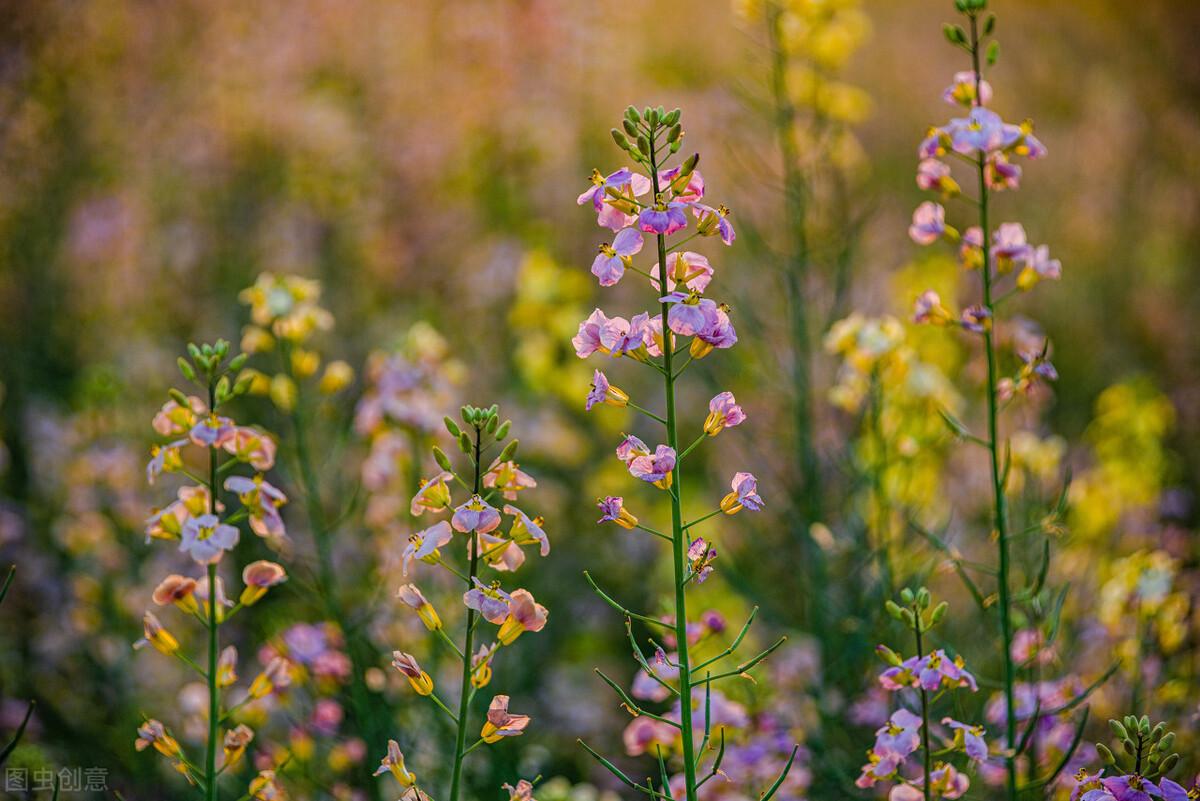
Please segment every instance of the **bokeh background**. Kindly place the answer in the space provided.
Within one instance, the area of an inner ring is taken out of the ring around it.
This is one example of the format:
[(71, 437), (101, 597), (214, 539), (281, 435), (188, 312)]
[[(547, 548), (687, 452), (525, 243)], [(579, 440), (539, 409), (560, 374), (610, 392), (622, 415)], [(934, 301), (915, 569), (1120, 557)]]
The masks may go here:
[[(681, 404), (697, 427), (715, 390), (733, 389), (750, 421), (715, 441), (687, 487), (693, 496), (717, 499), (734, 469), (757, 472), (769, 511), (720, 521), (718, 574), (697, 592), (696, 608), (720, 610), (735, 626), (753, 605), (762, 607), (755, 643), (786, 632), (790, 642), (754, 684), (731, 691), (752, 767), (769, 765), (780, 740), (805, 744), (788, 797), (836, 798), (850, 792), (881, 702), (872, 693), (875, 643), (900, 637), (880, 609), (889, 589), (922, 580), (955, 604), (946, 637), (984, 677), (999, 675), (996, 641), (941, 553), (908, 524), (911, 520), (986, 558), (986, 473), (981, 456), (954, 443), (935, 411), (940, 402), (977, 421), (978, 353), (938, 332), (906, 330), (905, 343), (937, 381), (925, 395), (900, 386), (874, 414), (823, 337), (851, 312), (906, 320), (915, 294), (930, 285), (969, 297), (970, 281), (907, 240), (917, 141), (953, 112), (939, 96), (963, 61), (939, 32), (954, 11), (949, 0), (795, 0), (780, 19), (748, 2), (357, 1), (7, 1), (0, 7), (0, 558), (18, 573), (0, 613), (0, 732), (14, 730), (31, 698), (38, 704), (15, 764), (98, 767), (129, 801), (178, 796), (179, 782), (132, 742), (143, 713), (178, 722), (198, 715), (179, 666), (131, 649), (152, 587), (179, 559), (142, 541), (142, 523), (164, 494), (143, 481), (153, 415), (178, 377), (173, 360), (187, 342), (239, 337), (249, 315), (237, 294), (263, 271), (317, 278), (336, 323), (312, 349), (356, 368), (355, 384), (313, 406), (312, 436), (322, 443), (323, 504), (345, 514), (334, 547), (361, 660), (385, 668), (392, 647), (422, 653), (421, 632), (394, 602), (395, 559), (410, 528), (372, 519), (364, 471), (372, 436), (352, 425), (374, 351), (420, 358), (434, 329), (444, 338), (445, 411), (495, 401), (514, 422), (555, 550), (523, 579), (552, 613), (546, 632), (523, 639), (495, 679), (536, 719), (529, 735), (471, 772), (477, 798), (490, 798), (516, 772), (556, 777), (543, 799), (612, 792), (612, 781), (574, 744), (577, 736), (617, 754), (628, 718), (591, 669), (633, 677), (622, 624), (579, 580), (585, 567), (642, 608), (658, 609), (664, 566), (654, 544), (595, 525), (594, 497), (628, 489), (609, 449), (637, 421), (619, 411), (582, 412), (590, 372), (568, 347), (578, 321), (603, 300), (587, 269), (601, 234), (574, 202), (592, 168), (619, 164), (608, 133), (628, 103), (680, 106), (711, 195), (734, 209), (737, 246), (708, 252), (739, 326), (740, 346), (702, 362)], [(1194, 732), (1198, 724), (1196, 487), (1200, 471), (1200, 225), (1200, 11), (1191, 3), (996, 0), (1002, 57), (990, 76), (1003, 117), (1033, 120), (1051, 155), (1027, 166), (1022, 188), (996, 202), (1063, 260), (1063, 278), (1011, 303), (1049, 335), (1060, 381), (1012, 414), (1025, 520), (1045, 521), (1070, 476), (1070, 507), (1040, 529), (1054, 543), (1053, 593), (1069, 584), (1061, 632), (1031, 681), (1092, 682), (1118, 653), (1123, 665), (1094, 695), (1089, 741), (1103, 736), (1105, 715), (1142, 711)], [(337, 716), (346, 681), (305, 687), (274, 739), (309, 757), (297, 798), (378, 797), (364, 770), (378, 762), (379, 735), (400, 737), (422, 770), (437, 776), (440, 726), (391, 676), (370, 687), (383, 722)], [(256, 643), (326, 619), (322, 604), (294, 584), (242, 624), (248, 658)], [(286, 420), (267, 398), (249, 398), (238, 415), (288, 436)], [(311, 558), (299, 503), (286, 508), (299, 566)], [(622, 376), (622, 386), (649, 399), (655, 386)], [(624, 284), (615, 297), (630, 310), (637, 296)], [(404, 477), (410, 453), (388, 454)], [(781, 124), (797, 149), (780, 154)], [(295, 480), (281, 459), (279, 484)]]

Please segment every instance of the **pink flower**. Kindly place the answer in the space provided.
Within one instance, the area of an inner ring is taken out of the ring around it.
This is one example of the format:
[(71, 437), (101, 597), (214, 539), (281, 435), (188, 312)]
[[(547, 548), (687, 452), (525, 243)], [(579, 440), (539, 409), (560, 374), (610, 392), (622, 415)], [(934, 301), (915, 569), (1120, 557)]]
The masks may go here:
[(1021, 167), (1010, 162), (1003, 153), (994, 153), (989, 157), (985, 166), (985, 179), (989, 188), (998, 191), (1018, 188), (1022, 172)]
[(251, 529), (261, 537), (280, 539), (287, 536), (279, 508), (287, 502), (287, 498), (280, 490), (264, 480), (261, 473), (252, 478), (240, 476), (231, 476), (227, 478), (224, 485), (227, 490), (237, 493), (239, 500), (248, 512)]
[(723, 243), (728, 246), (732, 244), (736, 238), (736, 233), (728, 218), (731, 213), (727, 207), (721, 205), (715, 209), (709, 206), (696, 202), (692, 204), (693, 213), (698, 220), (697, 232), (703, 236), (719, 235)]
[(152, 424), (154, 431), (163, 436), (174, 436), (187, 432), (194, 426), (197, 418), (207, 412), (207, 407), (199, 397), (193, 396), (187, 396), (188, 406), (182, 406), (174, 400), (168, 400), (154, 418)]
[(531, 518), (524, 512), (511, 504), (506, 504), (503, 508), (503, 513), (514, 518), (509, 533), (509, 539), (518, 546), (538, 544), (540, 556), (545, 557), (550, 553), (550, 546), (548, 537), (542, 527), (543, 521), (541, 517)]
[(548, 612), (545, 607), (537, 603), (532, 595), (527, 590), (517, 589), (511, 595), (507, 616), (500, 625), (497, 638), (502, 645), (509, 645), (525, 631), (536, 632), (543, 630), (548, 618)]
[(942, 237), (946, 230), (944, 208), (939, 204), (929, 201), (925, 201), (918, 206), (913, 215), (912, 224), (909, 228), (909, 237), (919, 245), (928, 245)]
[(940, 296), (932, 290), (927, 290), (918, 297), (915, 303), (913, 321), (918, 324), (923, 323), (938, 325), (947, 325), (953, 318), (949, 311), (941, 304)]
[[(689, 251), (677, 252), (669, 253), (666, 260), (667, 268), (667, 283), (668, 291), (675, 290), (678, 283), (682, 283), (691, 291), (699, 293), (703, 292), (712, 280), (714, 271), (707, 258), (701, 254)], [(656, 262), (650, 269), (651, 283), (655, 290), (660, 290), (659, 274), (661, 269)]]
[(736, 401), (732, 392), (725, 391), (715, 396), (710, 400), (709, 413), (703, 428), (704, 432), (710, 436), (716, 436), (723, 428), (734, 427), (742, 423), (747, 417)]
[[(943, 99), (951, 105), (976, 106), (976, 74), (972, 71), (961, 71), (954, 74), (953, 83), (943, 92)], [(980, 80), (978, 87), (978, 105), (986, 105), (992, 100), (992, 88), (986, 80)]]
[(941, 722), (955, 731), (956, 744), (960, 745), (969, 758), (978, 762), (984, 762), (988, 756), (988, 750), (984, 737), (985, 730), (981, 725), (965, 724), (951, 718), (947, 717)]
[(687, 203), (694, 203), (702, 199), (705, 191), (703, 178), (698, 170), (694, 170), (686, 176), (686, 183), (682, 182), (684, 178), (680, 175), (681, 167), (677, 166), (659, 171), (659, 186), (665, 190), (669, 187), (675, 199)]
[(234, 430), (233, 436), (223, 443), (224, 449), (240, 461), (248, 463), (257, 471), (267, 471), (274, 466), (276, 455), (276, 444), (269, 436), (252, 428), (237, 426)]
[(665, 751), (672, 747), (678, 736), (678, 730), (668, 723), (643, 716), (638, 716), (627, 725), (622, 736), (627, 756), (637, 756), (648, 753), (656, 755), (658, 745)]
[(917, 186), (923, 190), (939, 192), (948, 197), (959, 194), (960, 189), (958, 184), (951, 176), (951, 169), (949, 165), (935, 158), (926, 158), (919, 163), (916, 179)]
[(447, 481), (453, 477), (449, 471), (443, 471), (423, 483), (412, 499), (410, 505), (410, 516), (420, 516), (426, 511), (438, 512), (448, 508), (451, 503), (451, 495)]
[(500, 513), (478, 495), (473, 495), (471, 499), (456, 508), (451, 520), (451, 524), (455, 530), (465, 533), (471, 532), (486, 533), (495, 529), (501, 522)]
[(439, 556), (438, 549), (449, 543), (453, 536), (450, 523), (443, 520), (428, 528), (411, 535), (402, 555), (402, 571), (404, 575), (408, 574), (409, 567), (414, 560), (420, 560), (429, 563), (436, 562)]
[(633, 228), (625, 228), (618, 233), (611, 244), (603, 244), (599, 246), (599, 251), (592, 264), (591, 271), (599, 280), (600, 285), (605, 287), (612, 286), (619, 282), (625, 270), (631, 263), (631, 257), (641, 251), (643, 244), (643, 235)]
[(662, 489), (670, 488), (672, 481), (672, 475), (676, 462), (676, 452), (671, 448), (665, 445), (659, 445), (653, 454), (649, 453), (635, 456), (627, 464), (630, 474), (634, 477), (655, 485)]
[(638, 525), (638, 519), (630, 513), (624, 506), (622, 496), (609, 496), (599, 500), (597, 504), (602, 512), (602, 516), (597, 523), (613, 522), (626, 529), (632, 529)]
[(481, 730), (481, 739), (488, 743), (494, 743), (502, 738), (521, 735), (530, 722), (529, 716), (511, 714), (508, 710), (510, 697), (506, 695), (496, 695), (490, 704), (486, 722)]
[(1025, 230), (1020, 223), (1003, 223), (993, 232), (991, 253), (999, 272), (1009, 272), (1017, 262), (1027, 262), (1033, 256), (1033, 250), (1027, 241)]
[(616, 450), (616, 456), (628, 466), (631, 461), (638, 456), (649, 455), (650, 451), (647, 445), (638, 437), (631, 435), (626, 435), (625, 439), (619, 444)]
[(753, 474), (746, 472), (737, 472), (730, 483), (732, 491), (723, 498), (720, 504), (721, 510), (728, 514), (732, 515), (744, 508), (754, 511), (761, 511), (766, 505), (757, 492), (757, 480)]
[(671, 304), (668, 317), (670, 330), (681, 336), (693, 336), (709, 328), (717, 322), (717, 306), (715, 302), (702, 297), (696, 292), (686, 293), (674, 291), (660, 298), (660, 302)]
[(515, 461), (510, 460), (504, 462), (494, 461), (484, 476), (483, 481), (485, 487), (499, 489), (502, 497), (508, 500), (516, 500), (520, 492), (524, 490), (537, 487), (537, 482), (533, 477), (521, 470)]
[(189, 437), (193, 443), (204, 447), (217, 448), (224, 446), (234, 438), (236, 430), (233, 421), (228, 418), (210, 414), (197, 422), (189, 431)]
[(677, 201), (666, 202), (660, 200), (653, 205), (643, 209), (637, 219), (638, 226), (642, 232), (666, 235), (670, 235), (686, 227), (687, 221), (684, 211), (686, 207), (684, 203)]
[(602, 310), (597, 308), (579, 326), (578, 332), (572, 340), (578, 358), (586, 358), (597, 351), (608, 352), (608, 348), (602, 344), (602, 338), (606, 333), (612, 323)]
[(490, 585), (485, 585), (477, 578), (473, 578), (474, 588), (464, 593), (463, 599), (466, 606), (479, 612), (487, 621), (498, 625), (503, 623), (508, 615), (512, 597), (501, 589), (498, 583)]
[(634, 217), (626, 212), (631, 206), (627, 203), (622, 203), (608, 194), (610, 188), (628, 198), (639, 197), (649, 192), (652, 187), (650, 179), (643, 175), (635, 173), (625, 167), (605, 177), (598, 170), (594, 170), (590, 179), (592, 186), (578, 197), (577, 204), (582, 205), (589, 202), (598, 213), (598, 224), (616, 231), (630, 224)]

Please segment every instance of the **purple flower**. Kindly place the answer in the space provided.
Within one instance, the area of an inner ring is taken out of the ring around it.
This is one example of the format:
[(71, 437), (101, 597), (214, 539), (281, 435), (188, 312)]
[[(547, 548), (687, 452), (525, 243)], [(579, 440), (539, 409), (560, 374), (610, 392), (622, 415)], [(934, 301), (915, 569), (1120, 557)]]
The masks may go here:
[(511, 504), (506, 504), (503, 508), (504, 513), (514, 518), (509, 534), (509, 539), (518, 546), (530, 545), (534, 544), (538, 545), (540, 555), (544, 557), (550, 553), (550, 546), (548, 537), (542, 527), (544, 521), (541, 517), (531, 518), (524, 512)]
[(963, 310), (961, 314), (961, 324), (964, 329), (970, 331), (977, 333), (982, 333), (989, 327), (991, 315), (987, 308), (981, 305), (973, 305)]
[(625, 439), (620, 443), (616, 450), (617, 457), (628, 465), (634, 458), (644, 455), (649, 455), (650, 451), (647, 445), (637, 437), (632, 435), (626, 435)]
[(714, 315), (709, 323), (703, 330), (699, 331), (692, 341), (689, 351), (693, 358), (703, 358), (715, 348), (724, 349), (732, 347), (738, 340), (736, 332), (728, 316), (728, 307), (723, 304), (717, 306)]
[(652, 206), (644, 209), (637, 218), (637, 224), (642, 232), (669, 235), (685, 228), (688, 223), (684, 211), (686, 207), (684, 203), (677, 201), (665, 202), (659, 201)]
[(697, 202), (692, 204), (693, 215), (698, 219), (697, 231), (703, 236), (719, 235), (723, 243), (728, 246), (732, 244), (736, 238), (736, 233), (729, 219), (730, 212), (728, 208), (723, 205), (715, 208)]
[(912, 223), (908, 230), (910, 238), (919, 245), (928, 245), (942, 237), (946, 230), (944, 208), (939, 204), (929, 201), (925, 201), (919, 205), (913, 214)]
[(757, 492), (757, 480), (753, 474), (746, 472), (737, 472), (730, 483), (732, 491), (725, 496), (720, 503), (721, 510), (730, 515), (734, 514), (744, 508), (754, 511), (761, 511), (766, 504)]
[(606, 287), (615, 285), (622, 277), (626, 268), (631, 262), (631, 257), (639, 252), (643, 246), (643, 235), (633, 228), (625, 228), (618, 233), (611, 244), (603, 244), (599, 246), (599, 251), (592, 264), (591, 271), (599, 280), (600, 285)]
[(407, 576), (410, 565), (415, 560), (421, 560), (430, 563), (435, 562), (438, 557), (438, 549), (449, 543), (453, 536), (453, 532), (449, 523), (443, 520), (428, 528), (411, 535), (401, 555), (403, 575)]
[(1179, 784), (1167, 778), (1164, 777), (1159, 780), (1159, 788), (1162, 794), (1164, 801), (1189, 801), (1189, 793)]
[(992, 88), (986, 80), (980, 80), (978, 86), (978, 99), (976, 95), (976, 75), (973, 70), (955, 72), (952, 84), (943, 91), (943, 100), (952, 105), (972, 106), (977, 104), (981, 106), (988, 104), (992, 97)]
[(607, 194), (610, 188), (615, 190), (628, 197), (639, 197), (650, 191), (651, 183), (648, 177), (635, 173), (625, 167), (605, 177), (594, 169), (591, 178), (592, 186), (578, 197), (577, 204), (582, 205), (589, 202), (598, 213), (598, 224), (616, 231), (628, 225), (632, 220), (632, 215), (626, 212), (630, 204), (618, 204)]
[(1007, 124), (993, 111), (977, 106), (971, 110), (967, 118), (952, 119), (944, 130), (949, 137), (951, 145), (955, 151), (967, 155), (973, 155), (978, 152), (989, 153), (1011, 147), (1019, 142), (1024, 134), (1018, 126)]
[(697, 292), (686, 293), (674, 291), (660, 298), (660, 302), (672, 304), (668, 317), (670, 330), (681, 336), (693, 336), (709, 328), (717, 322), (717, 306), (715, 302), (700, 296)]
[(237, 527), (222, 523), (216, 515), (205, 514), (200, 516), (188, 518), (182, 527), (180, 550), (187, 553), (198, 563), (207, 565), (219, 561), (224, 551), (232, 549), (240, 539)]
[(985, 166), (985, 179), (989, 187), (994, 190), (999, 191), (1018, 188), (1022, 172), (1021, 167), (1010, 162), (1003, 153), (994, 153), (989, 157)]
[(601, 333), (601, 339), (602, 343), (611, 356), (615, 358), (625, 355), (630, 355), (636, 358), (643, 354), (642, 350), (650, 336), (649, 317), (648, 313), (644, 312), (634, 316), (631, 320), (627, 321), (623, 318), (617, 317), (611, 319), (608, 326)]
[(1017, 276), (1017, 287), (1026, 292), (1042, 280), (1058, 280), (1061, 276), (1061, 262), (1057, 259), (1051, 259), (1048, 245), (1041, 245), (1032, 250), (1025, 267)]
[(236, 429), (232, 419), (211, 414), (196, 423), (189, 431), (189, 437), (193, 443), (204, 447), (217, 448), (223, 446), (235, 437)]
[(597, 501), (597, 505), (603, 514), (597, 523), (613, 522), (627, 529), (631, 529), (637, 526), (638, 520), (623, 506), (623, 498), (619, 496), (608, 496)]
[(508, 615), (512, 597), (501, 589), (497, 583), (490, 585), (484, 585), (478, 578), (473, 577), (474, 588), (464, 594), (463, 599), (466, 606), (479, 612), (486, 620), (497, 625), (504, 622)]
[(930, 692), (938, 689), (944, 684), (950, 688), (969, 687), (973, 692), (978, 689), (974, 676), (965, 669), (961, 658), (950, 659), (943, 650), (938, 649), (922, 658), (916, 666), (916, 672), (921, 686)]
[(710, 400), (709, 413), (704, 426), (704, 432), (710, 436), (715, 436), (724, 428), (737, 426), (746, 419), (745, 413), (737, 403), (732, 393), (725, 391), (715, 396)]
[(1113, 796), (1118, 801), (1152, 801), (1152, 797), (1162, 798), (1163, 794), (1156, 784), (1137, 774), (1131, 774), (1126, 776), (1108, 777), (1101, 780), (1102, 784)]
[(628, 468), (631, 475), (636, 478), (654, 484), (663, 490), (670, 487), (672, 480), (672, 475), (676, 462), (676, 455), (675, 450), (666, 445), (658, 445), (655, 452), (634, 456), (628, 463)]
[(264, 480), (261, 473), (252, 478), (241, 476), (231, 476), (227, 478), (224, 485), (227, 490), (237, 493), (242, 504), (247, 510), (251, 528), (257, 536), (278, 539), (286, 536), (283, 520), (278, 508), (286, 503), (287, 499), (283, 492)]
[(686, 184), (681, 185), (680, 171), (680, 166), (660, 170), (658, 174), (660, 187), (669, 187), (673, 193), (674, 199), (693, 204), (703, 198), (705, 190), (704, 181), (699, 171), (694, 170), (688, 175)]
[[(689, 251), (670, 253), (667, 258), (667, 291), (674, 291), (679, 283), (684, 283), (688, 290), (701, 293), (706, 289), (712, 279), (714, 271), (707, 258), (701, 254)], [(660, 266), (656, 263), (650, 268), (651, 284), (655, 290), (661, 290), (659, 278)]]
[(1017, 262), (1026, 262), (1033, 256), (1033, 249), (1028, 243), (1025, 230), (1020, 223), (1003, 223), (993, 232), (991, 254), (996, 263), (997, 270), (1003, 273), (1010, 271)]
[(498, 527), (501, 521), (500, 513), (478, 495), (473, 495), (471, 499), (456, 508), (450, 522), (455, 530), (465, 533), (469, 532), (486, 533), (491, 531)]
[(608, 351), (602, 341), (602, 336), (610, 326), (612, 322), (603, 311), (596, 308), (586, 320), (580, 323), (577, 335), (572, 339), (572, 343), (579, 358), (586, 358), (597, 351)]
[(687, 553), (687, 558), (692, 576), (697, 583), (703, 583), (713, 571), (712, 562), (717, 558), (717, 551), (702, 537), (694, 539), (690, 544)]
[(918, 187), (927, 191), (937, 191), (946, 196), (950, 196), (958, 194), (960, 190), (958, 183), (951, 177), (951, 169), (949, 165), (935, 158), (926, 158), (919, 163), (916, 179)]
[(586, 403), (585, 410), (590, 411), (595, 405), (604, 403), (607, 397), (610, 385), (609, 381), (603, 372), (599, 370), (595, 370), (591, 389), (586, 398)]
[(988, 751), (986, 743), (983, 736), (986, 730), (981, 726), (962, 723), (946, 716), (941, 722), (955, 731), (956, 744), (961, 740), (961, 745), (969, 758), (981, 763), (987, 759)]
[(916, 751), (920, 743), (919, 732), (922, 726), (922, 718), (907, 710), (899, 708), (876, 733), (876, 741), (872, 750), (878, 757), (895, 757), (900, 762)]

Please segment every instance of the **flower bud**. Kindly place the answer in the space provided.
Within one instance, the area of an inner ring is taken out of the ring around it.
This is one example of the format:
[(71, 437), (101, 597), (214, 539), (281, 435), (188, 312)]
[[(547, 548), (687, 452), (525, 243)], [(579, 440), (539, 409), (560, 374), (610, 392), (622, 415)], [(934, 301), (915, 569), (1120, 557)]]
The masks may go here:
[(639, 133), (637, 124), (627, 118), (623, 122), (623, 127), (626, 134), (636, 138)]
[(496, 440), (502, 440), (506, 438), (510, 430), (511, 424), (511, 420), (505, 420), (498, 428), (495, 433)]
[(881, 644), (875, 648), (877, 652), (884, 661), (891, 666), (898, 667), (902, 665), (903, 661), (900, 656), (891, 649), (885, 645)]
[(939, 624), (944, 618), (948, 608), (948, 603), (943, 600), (933, 611), (931, 617), (931, 623), (935, 625)]
[(494, 434), (497, 428), (499, 423), (498, 417), (494, 416), (488, 417), (488, 422), (486, 427), (487, 433)]
[(1098, 754), (1104, 764), (1111, 766), (1116, 764), (1116, 760), (1115, 757), (1109, 748), (1103, 744), (1097, 743), (1095, 747)]
[(667, 135), (667, 143), (673, 143), (680, 139), (682, 135), (682, 127), (678, 123), (672, 126)]
[(624, 113), (626, 118), (636, 123), (642, 121), (638, 111), (634, 106), (630, 105), (626, 109)]
[(1175, 742), (1176, 736), (1174, 732), (1167, 732), (1158, 743), (1157, 748), (1160, 752), (1165, 752), (1169, 751)]
[(190, 408), (190, 404), (186, 396), (180, 391), (172, 387), (168, 392), (169, 397), (185, 409)]
[(519, 439), (514, 439), (507, 444), (498, 458), (498, 461), (503, 462), (511, 461), (516, 452), (519, 443)]
[(243, 352), (234, 357), (230, 362), (227, 368), (228, 372), (236, 373), (244, 367), (249, 357), (248, 353)]
[(1176, 766), (1180, 759), (1180, 755), (1177, 753), (1173, 753), (1164, 758), (1159, 767), (1159, 772), (1162, 776), (1168, 773)]
[(457, 439), (461, 433), (461, 430), (453, 419), (448, 416), (444, 417), (444, 423), (447, 430), (451, 436)]
[(196, 381), (196, 375), (193, 367), (187, 360), (180, 356), (177, 360), (177, 364), (182, 374), (188, 381)]
[(459, 437), (458, 444), (461, 451), (466, 454), (470, 453), (472, 449), (472, 443), (469, 436), (466, 432), (462, 432)]
[(318, 384), (319, 391), (327, 395), (334, 395), (347, 387), (354, 381), (354, 370), (346, 361), (336, 360), (328, 364)]
[(900, 595), (901, 602), (905, 605), (910, 605), (914, 602), (915, 596), (913, 592), (910, 588), (905, 588), (901, 590)]
[(435, 462), (444, 470), (451, 471), (452, 467), (450, 460), (443, 450), (437, 446), (433, 446), (432, 451)]
[(901, 607), (889, 598), (885, 603), (885, 608), (889, 615), (896, 620), (901, 620), (903, 611)]
[(468, 425), (474, 425), (474, 417), (475, 411), (470, 405), (463, 405), (460, 410), (461, 417), (464, 423)]
[(639, 135), (637, 139), (637, 149), (644, 155), (649, 156), (651, 148), (649, 140), (645, 135)]
[(269, 389), (269, 394), (272, 401), (281, 411), (290, 412), (295, 407), (298, 391), (296, 385), (287, 375), (278, 374), (271, 378)]
[(921, 587), (917, 594), (917, 604), (923, 609), (928, 608), (931, 602), (931, 595), (927, 588)]

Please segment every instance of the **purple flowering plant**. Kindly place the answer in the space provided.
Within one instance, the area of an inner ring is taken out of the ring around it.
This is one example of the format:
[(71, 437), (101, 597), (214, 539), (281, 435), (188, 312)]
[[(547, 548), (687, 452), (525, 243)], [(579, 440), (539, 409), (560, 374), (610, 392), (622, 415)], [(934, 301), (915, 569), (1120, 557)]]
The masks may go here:
[[(959, 656), (950, 656), (943, 648), (930, 648), (930, 632), (944, 620), (949, 605), (944, 601), (934, 606), (930, 591), (923, 587), (916, 590), (902, 589), (899, 603), (888, 599), (885, 605), (890, 616), (904, 624), (913, 634), (915, 653), (907, 658), (883, 644), (876, 649), (888, 666), (877, 678), (881, 687), (896, 698), (896, 709), (878, 730), (855, 785), (870, 789), (880, 783), (890, 783), (889, 801), (912, 801), (961, 798), (971, 785), (967, 773), (951, 763), (954, 755), (964, 756), (973, 765), (985, 764), (990, 757), (984, 726), (944, 716), (938, 721), (933, 705), (956, 690), (978, 691), (977, 681)], [(935, 749), (935, 735), (940, 743)]]
[[(200, 388), (202, 395), (188, 395), (172, 387), (167, 402), (153, 419), (153, 429), (166, 441), (153, 447), (146, 473), (151, 485), (167, 474), (185, 478), (174, 499), (145, 522), (146, 541), (159, 540), (174, 544), (202, 571), (198, 577), (172, 573), (161, 580), (152, 595), (156, 607), (173, 607), (205, 631), (206, 651), (195, 660), (153, 611), (145, 611), (143, 638), (134, 644), (135, 650), (148, 646), (179, 661), (199, 677), (207, 693), (205, 751), (201, 757), (190, 756), (162, 722), (148, 717), (138, 729), (137, 750), (154, 747), (209, 801), (220, 798), (220, 778), (231, 781), (256, 732), (238, 718), (247, 708), (290, 684), (292, 667), (286, 658), (275, 659), (245, 688), (236, 704), (224, 700), (238, 680), (238, 651), (232, 644), (221, 649), (220, 629), (243, 609), (258, 603), (270, 589), (289, 578), (282, 565), (261, 559), (247, 564), (241, 574), (244, 587), (235, 603), (227, 598), (219, 568), (225, 556), (239, 544), (242, 523), (274, 550), (282, 550), (289, 540), (279, 510), (288, 498), (264, 478), (275, 462), (276, 444), (270, 434), (257, 428), (242, 426), (223, 413), (225, 405), (248, 391), (252, 376), (236, 377), (248, 358), (245, 353), (230, 357), (230, 343), (219, 339), (214, 345), (188, 345), (188, 357), (177, 360), (183, 377)], [(249, 782), (249, 795), (276, 785), (275, 770), (263, 770)]]
[[(718, 548), (696, 528), (712, 517), (765, 508), (753, 473), (736, 472), (725, 495), (712, 511), (688, 522), (683, 519), (682, 471), (689, 455), (707, 439), (742, 423), (747, 417), (731, 392), (721, 392), (711, 400), (706, 417), (694, 441), (681, 448), (676, 400), (678, 382), (686, 370), (715, 351), (728, 349), (738, 342), (729, 307), (707, 296), (716, 271), (707, 257), (681, 248), (697, 238), (717, 238), (728, 247), (736, 238), (727, 207), (708, 204), (697, 153), (670, 167), (667, 162), (680, 151), (684, 135), (680, 109), (646, 108), (640, 112), (630, 105), (612, 139), (635, 163), (605, 177), (598, 169), (578, 202), (596, 212), (598, 225), (616, 232), (611, 244), (602, 245), (591, 270), (605, 288), (632, 274), (647, 283), (657, 306), (629, 317), (611, 316), (597, 308), (580, 326), (572, 343), (580, 359), (602, 354), (607, 365), (633, 362), (656, 372), (663, 381), (662, 414), (633, 402), (627, 392), (614, 386), (603, 369), (597, 369), (585, 403), (588, 410), (604, 405), (632, 408), (652, 423), (664, 440), (652, 444), (627, 434), (614, 451), (633, 478), (668, 494), (671, 511), (670, 527), (662, 531), (642, 522), (617, 495), (599, 499), (600, 523), (612, 522), (624, 529), (639, 530), (667, 543), (673, 568), (672, 612), (661, 618), (632, 611), (603, 591), (586, 571), (585, 577), (604, 601), (623, 615), (640, 677), (655, 684), (658, 692), (635, 691), (637, 701), (617, 681), (597, 670), (635, 720), (625, 732), (626, 751), (658, 758), (659, 780), (636, 781), (584, 742), (583, 747), (625, 785), (652, 798), (696, 800), (699, 789), (713, 779), (729, 780), (720, 767), (725, 754), (724, 727), (714, 712), (723, 697), (714, 686), (722, 680), (744, 675), (783, 643), (784, 638), (734, 667), (718, 664), (738, 651), (754, 619), (754, 612), (727, 648), (708, 660), (695, 663), (689, 650), (694, 643), (688, 613), (688, 590), (712, 575)], [(769, 786), (758, 790), (763, 801), (773, 796), (787, 778), (799, 747), (793, 744), (788, 759)], [(653, 654), (648, 657), (632, 631), (635, 621), (660, 634), (664, 646), (652, 637)], [(648, 243), (654, 262), (643, 268), (634, 259)], [(646, 708), (645, 700), (673, 703), (663, 715)], [(678, 763), (679, 773), (670, 777), (667, 762)]]
[(1174, 751), (1176, 735), (1162, 722), (1152, 726), (1148, 716), (1127, 715), (1121, 720), (1110, 719), (1109, 726), (1115, 738), (1116, 749), (1099, 742), (1094, 747), (1105, 766), (1093, 775), (1082, 767), (1074, 776), (1075, 784), (1070, 797), (1071, 801), (1194, 801), (1200, 797), (1200, 786), (1185, 787), (1166, 776), (1180, 763), (1180, 754)]
[[(392, 663), (418, 695), (427, 698), (450, 721), (454, 731), (454, 744), (449, 766), (448, 799), (458, 801), (463, 791), (463, 760), (477, 749), (522, 734), (531, 721), (530, 716), (509, 712), (509, 695), (495, 694), (481, 720), (472, 716), (472, 706), (478, 692), (490, 685), (497, 656), (524, 633), (541, 631), (548, 621), (548, 611), (525, 588), (504, 589), (501, 579), (487, 576), (485, 569), (495, 574), (513, 573), (525, 563), (527, 551), (545, 557), (551, 552), (542, 517), (530, 515), (514, 504), (525, 506), (525, 493), (538, 485), (515, 461), (519, 441), (508, 439), (512, 421), (501, 422), (497, 405), (487, 408), (461, 407), (462, 426), (448, 416), (442, 421), (470, 466), (461, 474), (441, 447), (432, 446), (432, 455), (441, 472), (420, 481), (409, 507), (413, 519), (440, 515), (444, 518), (410, 535), (401, 561), (406, 578), (421, 568), (441, 568), (463, 583), (464, 622), (459, 644), (447, 631), (441, 616), (415, 582), (402, 585), (398, 591), (398, 598), (461, 664), (459, 695), (448, 703), (441, 698), (433, 680), (412, 654), (394, 650)], [(391, 739), (376, 775), (391, 774), (404, 790), (405, 801), (428, 801), (415, 773), (408, 769), (398, 743)], [(451, 486), (456, 485), (469, 494), (461, 503), (455, 499)], [(490, 634), (491, 642), (480, 642), (480, 627)], [(532, 783), (523, 779), (517, 785), (532, 790)], [(475, 741), (467, 743), (470, 731), (478, 731)]]

